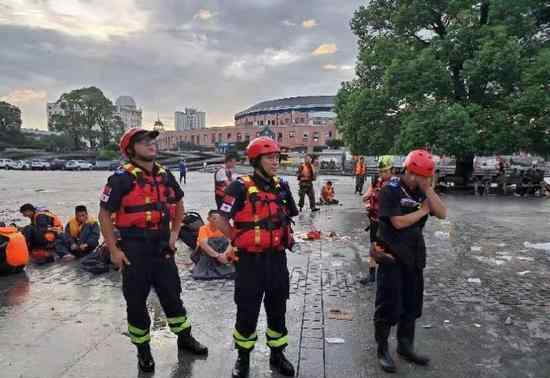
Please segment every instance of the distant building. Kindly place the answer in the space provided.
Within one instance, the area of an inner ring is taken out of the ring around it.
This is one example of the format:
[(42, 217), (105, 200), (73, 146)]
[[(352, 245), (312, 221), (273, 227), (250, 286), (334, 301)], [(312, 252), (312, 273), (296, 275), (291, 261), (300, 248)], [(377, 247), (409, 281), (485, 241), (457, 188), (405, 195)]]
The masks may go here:
[(124, 125), (125, 130), (132, 128), (142, 128), (142, 110), (137, 108), (136, 104), (133, 98), (129, 96), (119, 96), (115, 103), (115, 115), (120, 116)]
[(202, 129), (206, 128), (206, 113), (192, 108), (186, 108), (184, 112), (178, 111), (175, 112), (175, 131), (184, 131), (189, 130)]
[(176, 116), (176, 131), (167, 131), (161, 134), (158, 139), (158, 146), (164, 150), (173, 150), (188, 144), (214, 148), (241, 142), (247, 142), (259, 136), (269, 136), (278, 141), (281, 147), (290, 150), (306, 150), (310, 151), (317, 146), (324, 146), (327, 140), (338, 138), (335, 122), (336, 118), (334, 111), (334, 96), (309, 96), (278, 99), (259, 103), (235, 115), (235, 126), (221, 127), (210, 127), (202, 129), (182, 129), (177, 127), (177, 112)]

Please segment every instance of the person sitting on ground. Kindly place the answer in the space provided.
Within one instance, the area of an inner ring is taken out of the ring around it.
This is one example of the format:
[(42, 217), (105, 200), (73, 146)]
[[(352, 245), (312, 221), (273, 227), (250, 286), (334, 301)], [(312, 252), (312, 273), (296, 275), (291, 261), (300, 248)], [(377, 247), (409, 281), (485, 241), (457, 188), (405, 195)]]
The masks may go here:
[(220, 213), (216, 210), (210, 210), (208, 214), (207, 223), (200, 227), (197, 239), (197, 249), (200, 253), (200, 257), (198, 262), (193, 269), (192, 276), (195, 279), (209, 280), (214, 279), (234, 279), (235, 269), (232, 264), (227, 264), (227, 260), (226, 256), (231, 254), (232, 248), (230, 240), (226, 238), (222, 232), (217, 228), (213, 222), (213, 216)]
[(64, 249), (65, 254), (69, 253), (78, 258), (88, 254), (94, 250), (99, 245), (100, 231), (98, 222), (96, 220), (89, 216), (87, 209), (84, 205), (75, 206), (75, 216), (67, 223), (63, 240), (61, 242), (62, 246), (58, 250)]
[(59, 217), (50, 211), (44, 208), (37, 208), (28, 202), (20, 207), (20, 213), (25, 217), (30, 219), (31, 223), (23, 228), (22, 232), (26, 240), (28, 248), (32, 255), (36, 251), (40, 251), (40, 262), (52, 262), (55, 260), (53, 252), (63, 255), (63, 251), (58, 249), (61, 244), (58, 240), (62, 238), (63, 228), (63, 224)]
[(22, 233), (21, 234), (15, 226), (7, 226), (2, 222), (0, 222), (0, 275), (7, 275), (21, 272), (25, 267), (29, 260), (29, 253), (25, 238)]
[(323, 186), (321, 194), (321, 203), (323, 204), (330, 205), (334, 205), (339, 203), (339, 201), (334, 198), (335, 196), (335, 192), (334, 187), (332, 183), (332, 181), (327, 181), (325, 185)]

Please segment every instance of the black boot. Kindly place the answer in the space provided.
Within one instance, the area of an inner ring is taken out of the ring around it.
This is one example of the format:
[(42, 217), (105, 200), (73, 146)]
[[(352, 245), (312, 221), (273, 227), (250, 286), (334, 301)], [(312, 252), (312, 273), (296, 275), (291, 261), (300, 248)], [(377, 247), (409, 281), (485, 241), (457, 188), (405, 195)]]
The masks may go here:
[(281, 374), (284, 376), (294, 377), (295, 372), (294, 368), (292, 364), (285, 356), (282, 350), (272, 350), (270, 357), (270, 365)]
[(144, 372), (153, 372), (155, 368), (155, 363), (152, 355), (150, 349), (149, 343), (145, 343), (137, 346), (138, 352), (137, 356), (138, 358), (138, 364), (140, 369)]
[(420, 365), (427, 365), (430, 360), (428, 357), (420, 355), (414, 352), (415, 323), (414, 319), (413, 321), (403, 321), (399, 322), (397, 332), (398, 345), (397, 352), (401, 356), (408, 361)]
[(375, 338), (378, 345), (377, 351), (377, 355), (379, 363), (382, 369), (387, 372), (392, 373), (396, 372), (396, 367), (392, 357), (389, 351), (388, 343), (388, 339), (391, 329), (390, 325), (384, 322), (375, 322)]
[(208, 354), (208, 348), (200, 343), (193, 337), (191, 333), (191, 329), (187, 329), (178, 334), (178, 339), (177, 343), (179, 351), (188, 351), (196, 355), (204, 355)]
[(239, 349), (238, 353), (238, 357), (234, 367), (232, 371), (232, 378), (246, 378), (249, 372), (250, 358), (250, 351), (241, 350)]

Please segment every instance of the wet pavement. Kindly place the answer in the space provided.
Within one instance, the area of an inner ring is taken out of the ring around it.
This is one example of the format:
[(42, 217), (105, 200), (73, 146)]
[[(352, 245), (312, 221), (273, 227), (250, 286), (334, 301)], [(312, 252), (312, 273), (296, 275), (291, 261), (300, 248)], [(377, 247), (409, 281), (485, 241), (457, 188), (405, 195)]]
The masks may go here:
[[(426, 368), (416, 367), (396, 357), (400, 369), (396, 376), (411, 377), (550, 377), (550, 244), (550, 201), (542, 199), (444, 196), (450, 210), (447, 221), (430, 220), (425, 231), (429, 254), (426, 278), (424, 315), (418, 322), (416, 348), (431, 355), (433, 364)], [(135, 352), (126, 335), (125, 307), (120, 288), (120, 277), (117, 272), (96, 276), (80, 271), (76, 261), (29, 267), (24, 274), (0, 278), (0, 377), (145, 377), (153, 375), (138, 373)], [(318, 213), (303, 212), (297, 219), (297, 235), (317, 228), (324, 232), (323, 240), (311, 242), (299, 240), (297, 251), (288, 255), (291, 274), (291, 293), (287, 317), (290, 340), (288, 355), (296, 363), (299, 377), (381, 377), (386, 375), (377, 367), (372, 326), (374, 288), (361, 286), (358, 281), (366, 270), (368, 235), (364, 231), (367, 221), (358, 196), (354, 196), (352, 178), (331, 177), (343, 206), (325, 207)], [(150, 295), (149, 306), (153, 321), (152, 346), (157, 364), (155, 377), (229, 377), (235, 355), (231, 335), (234, 323), (233, 283), (229, 281), (196, 282), (190, 278), (189, 250), (182, 244), (177, 258), (183, 285), (183, 299), (190, 314), (194, 334), (211, 348), (207, 359), (177, 354), (174, 336), (170, 333), (155, 295)], [(96, 214), (98, 194), (107, 176), (107, 172), (0, 172), (0, 220), (25, 224), (16, 211), (24, 201), (48, 207), (67, 220), (76, 204), (86, 204)], [(192, 172), (185, 187), (187, 208), (206, 212), (213, 204), (211, 175)], [(268, 368), (269, 351), (265, 344), (265, 317), (262, 313), (258, 328), (259, 340), (253, 355), (251, 377), (279, 377)], [(331, 310), (343, 310), (348, 320), (335, 320)], [(326, 238), (328, 231), (336, 232), (335, 238)]]

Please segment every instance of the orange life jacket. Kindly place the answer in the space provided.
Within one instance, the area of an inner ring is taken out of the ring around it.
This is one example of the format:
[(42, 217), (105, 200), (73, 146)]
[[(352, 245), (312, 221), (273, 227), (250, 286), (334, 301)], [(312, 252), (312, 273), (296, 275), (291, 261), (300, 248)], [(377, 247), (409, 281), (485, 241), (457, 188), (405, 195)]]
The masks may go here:
[(68, 232), (72, 238), (78, 238), (80, 235), (82, 228), (85, 224), (93, 224), (97, 222), (94, 219), (90, 217), (86, 223), (82, 224), (78, 223), (76, 217), (72, 217), (68, 223)]
[(334, 199), (334, 188), (329, 186), (325, 184), (322, 189), (322, 198), (326, 201), (330, 201)]
[(359, 160), (356, 164), (355, 170), (355, 174), (358, 176), (364, 176), (366, 173), (366, 166), (364, 162), (362, 164)]
[(250, 176), (245, 176), (241, 178), (245, 185), (246, 197), (244, 207), (234, 215), (234, 227), (236, 231), (235, 235), (232, 240), (232, 246), (250, 253), (261, 253), (267, 250), (277, 250), (282, 251), (286, 248), (291, 248), (292, 232), (287, 216), (287, 210), (286, 203), (280, 192), (281, 187), (278, 176), (274, 178), (276, 184), (274, 192), (261, 191)]
[[(220, 197), (224, 197), (225, 195), (225, 190), (227, 186), (227, 185), (226, 181), (222, 181), (220, 182), (216, 180), (216, 176), (219, 171), (218, 169), (214, 175), (215, 192), (215, 196)], [(220, 170), (223, 169), (225, 170), (227, 178), (231, 181), (232, 181), (232, 172), (224, 166), (224, 167), (220, 168)]]
[(29, 253), (26, 241), (24, 236), (14, 227), (0, 227), (0, 235), (8, 239), (8, 243), (5, 250), (6, 258), (6, 263), (10, 266), (15, 268), (20, 267), (26, 266), (29, 260)]
[(300, 170), (298, 178), (301, 181), (313, 181), (314, 179), (314, 170), (313, 165), (304, 163), (300, 166)]
[(59, 217), (50, 211), (45, 209), (40, 210), (36, 211), (32, 219), (32, 223), (35, 224), (37, 217), (41, 215), (46, 216), (50, 219), (49, 224), (48, 230), (44, 233), (44, 239), (49, 242), (53, 242), (59, 234), (63, 232), (64, 227), (63, 223)]
[(156, 165), (158, 171), (154, 176), (131, 164), (126, 164), (123, 168), (132, 176), (133, 182), (131, 191), (122, 198), (121, 207), (116, 213), (115, 222), (118, 228), (130, 228), (135, 227), (145, 229), (159, 229), (164, 221), (167, 226), (174, 219), (176, 206), (175, 191), (167, 185), (167, 171), (162, 166)]

